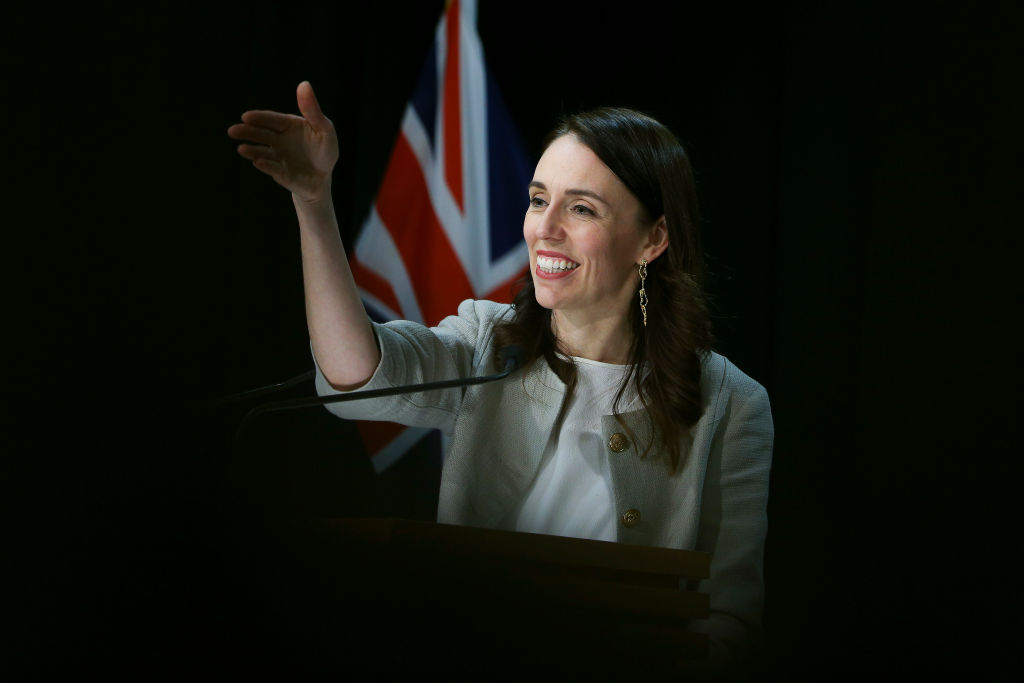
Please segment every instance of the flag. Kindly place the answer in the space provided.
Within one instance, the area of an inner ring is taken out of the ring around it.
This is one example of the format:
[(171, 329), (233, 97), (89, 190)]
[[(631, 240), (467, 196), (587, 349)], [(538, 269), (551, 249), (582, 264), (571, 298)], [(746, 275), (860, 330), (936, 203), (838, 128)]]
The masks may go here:
[[(468, 298), (510, 301), (512, 284), (527, 270), (528, 254), (522, 235), (522, 219), (531, 172), (529, 162), (496, 87), (485, 66), (482, 46), (476, 30), (476, 0), (456, 0), (450, 2), (436, 29), (435, 38), (406, 109), (380, 188), (354, 247), (349, 263), (369, 316), (379, 321), (405, 319), (432, 326), (456, 311), (459, 303)], [(388, 423), (359, 423), (360, 432), (378, 473), (384, 470), (431, 430), (406, 428)]]

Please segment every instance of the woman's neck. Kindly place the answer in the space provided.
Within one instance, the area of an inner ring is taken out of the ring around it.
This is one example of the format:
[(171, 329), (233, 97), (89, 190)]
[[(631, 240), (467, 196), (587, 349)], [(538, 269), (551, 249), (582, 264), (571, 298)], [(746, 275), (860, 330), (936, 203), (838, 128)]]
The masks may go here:
[(558, 351), (564, 354), (612, 364), (627, 364), (632, 343), (632, 334), (626, 315), (609, 315), (605, 317), (575, 316), (568, 312), (553, 310), (552, 315), (552, 330), (556, 339)]

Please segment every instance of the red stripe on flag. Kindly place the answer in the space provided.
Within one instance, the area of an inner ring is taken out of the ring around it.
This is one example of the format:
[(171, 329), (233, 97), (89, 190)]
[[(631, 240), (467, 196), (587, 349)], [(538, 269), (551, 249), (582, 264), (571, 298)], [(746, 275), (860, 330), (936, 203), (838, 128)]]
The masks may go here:
[(399, 436), (407, 427), (392, 422), (358, 421), (356, 426), (368, 454), (372, 457)]
[(350, 261), (350, 266), (355, 282), (363, 289), (375, 297), (401, 317), (405, 316), (392, 286), (387, 280), (365, 266), (353, 255)]
[(473, 297), (473, 290), (460, 262), (435, 214), (422, 168), (403, 133), (398, 138), (377, 198), (377, 209), (383, 223), (390, 233), (404, 264), (426, 325), (432, 326), (448, 315), (453, 314), (462, 300)]
[(459, 20), (460, 12), (458, 0), (451, 3), (447, 13), (447, 52), (445, 69), (443, 101), (444, 149), (445, 176), (447, 184), (460, 211), (464, 213), (463, 194), (462, 167), (461, 115), (459, 81)]

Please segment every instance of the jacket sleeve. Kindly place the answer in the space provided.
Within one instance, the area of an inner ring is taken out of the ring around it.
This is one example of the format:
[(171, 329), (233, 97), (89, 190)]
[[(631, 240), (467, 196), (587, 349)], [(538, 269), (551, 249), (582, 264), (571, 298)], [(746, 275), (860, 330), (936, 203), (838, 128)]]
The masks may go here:
[[(408, 321), (395, 321), (383, 324), (374, 323), (374, 329), (381, 351), (381, 359), (369, 382), (357, 391), (362, 391), (473, 376), (478, 368), (490, 358), (490, 342), (495, 321), (506, 307), (486, 301), (465, 300), (460, 304), (457, 316), (450, 316), (433, 328)], [(348, 419), (392, 421), (409, 426), (437, 428), (450, 432), (461, 405), (464, 388), (454, 388), (371, 399), (329, 404), (325, 407), (339, 417)], [(322, 372), (314, 356), (316, 394), (323, 396), (343, 394), (331, 386)]]
[(731, 366), (738, 384), (726, 400), (711, 448), (706, 476), (697, 549), (712, 553), (711, 575), (701, 589), (710, 594), (711, 617), (698, 629), (708, 631), (712, 649), (712, 657), (738, 661), (747, 659), (759, 642), (764, 593), (763, 564), (767, 519), (766, 513), (774, 431), (769, 399), (763, 387)]

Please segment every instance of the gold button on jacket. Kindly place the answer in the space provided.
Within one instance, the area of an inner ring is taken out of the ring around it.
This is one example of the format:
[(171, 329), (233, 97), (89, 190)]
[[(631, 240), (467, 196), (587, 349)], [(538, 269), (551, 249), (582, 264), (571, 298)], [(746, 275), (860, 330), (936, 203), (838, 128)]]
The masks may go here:
[(610, 449), (614, 452), (618, 453), (627, 449), (629, 445), (627, 437), (621, 433), (615, 433), (610, 438), (608, 444)]
[(635, 526), (640, 522), (641, 514), (639, 510), (634, 509), (630, 509), (623, 513), (621, 518), (624, 526), (628, 528), (631, 528)]

